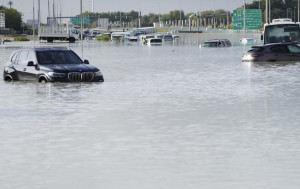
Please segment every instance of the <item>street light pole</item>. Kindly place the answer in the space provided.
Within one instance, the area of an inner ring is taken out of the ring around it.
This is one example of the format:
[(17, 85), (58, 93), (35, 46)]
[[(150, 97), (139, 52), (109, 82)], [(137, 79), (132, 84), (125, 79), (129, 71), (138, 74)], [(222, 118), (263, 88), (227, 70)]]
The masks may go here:
[(269, 0), (269, 21), (271, 24), (271, 0)]
[(245, 4), (246, 6), (245, 1), (245, 0), (244, 1), (244, 36), (245, 38), (246, 26), (246, 9)]
[(266, 0), (266, 6), (265, 10), (266, 8), (265, 13), (265, 22), (268, 23), (268, 0)]
[(298, 23), (299, 21), (299, 0), (298, 1)]
[(296, 22), (296, 10), (295, 12), (296, 8), (295, 6), (294, 9), (294, 22)]
[(81, 37), (80, 35), (81, 41), (81, 56), (83, 60), (83, 21), (82, 6), (82, 0), (80, 0), (80, 10), (81, 24)]

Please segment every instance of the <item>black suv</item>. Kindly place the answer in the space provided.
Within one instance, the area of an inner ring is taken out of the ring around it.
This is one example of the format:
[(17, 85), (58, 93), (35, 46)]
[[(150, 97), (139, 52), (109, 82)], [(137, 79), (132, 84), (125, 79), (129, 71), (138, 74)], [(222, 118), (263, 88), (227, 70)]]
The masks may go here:
[(4, 67), (3, 79), (6, 81), (17, 80), (29, 81), (48, 82), (103, 82), (104, 80), (103, 76), (100, 70), (93, 66), (89, 65), (89, 61), (86, 60), (82, 61), (80, 57), (76, 53), (71, 50), (64, 48), (36, 48), (32, 49), (24, 49), (16, 51), (12, 54), (9, 60)]

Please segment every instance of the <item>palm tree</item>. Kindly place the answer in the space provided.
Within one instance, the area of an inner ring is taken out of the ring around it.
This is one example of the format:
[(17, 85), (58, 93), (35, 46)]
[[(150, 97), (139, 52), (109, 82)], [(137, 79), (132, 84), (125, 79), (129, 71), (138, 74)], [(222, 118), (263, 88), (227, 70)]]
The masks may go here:
[(10, 9), (13, 4), (13, 2), (11, 1), (9, 1), (8, 4), (10, 7)]

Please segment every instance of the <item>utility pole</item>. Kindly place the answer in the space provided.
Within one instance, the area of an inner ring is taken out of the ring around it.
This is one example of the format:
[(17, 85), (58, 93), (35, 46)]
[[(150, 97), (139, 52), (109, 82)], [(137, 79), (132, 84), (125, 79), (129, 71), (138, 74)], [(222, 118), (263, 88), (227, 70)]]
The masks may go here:
[(83, 60), (83, 20), (82, 7), (82, 0), (80, 0), (80, 10), (81, 24), (81, 38), (80, 36), (81, 40), (81, 54), (82, 56), (81, 56)]
[(55, 26), (56, 22), (55, 24), (56, 21), (55, 14), (55, 1), (53, 0), (53, 31), (54, 31), (56, 27)]
[(120, 29), (122, 25), (122, 21), (121, 10), (120, 12)]
[(199, 28), (200, 30), (199, 25), (199, 10), (197, 13), (197, 27), (199, 33)]
[(94, 14), (94, 0), (92, 0), (92, 11)]
[(214, 9), (214, 16), (213, 20), (214, 24), (214, 29), (216, 29), (216, 11)]
[(38, 0), (38, 27), (40, 27), (41, 18), (40, 15), (40, 0)]
[(33, 29), (32, 27), (33, 31), (33, 40), (35, 37), (35, 13), (34, 2), (35, 4), (34, 0), (33, 1)]
[(268, 23), (268, 0), (266, 0), (266, 5), (265, 18), (265, 22)]
[(139, 29), (141, 26), (141, 12), (140, 10), (139, 17)]
[(246, 26), (246, 8), (245, 5), (246, 7), (245, 0), (244, 1), (244, 36), (245, 38)]
[(296, 22), (296, 9), (295, 11), (296, 7), (294, 7), (294, 22)]
[(271, 24), (272, 20), (272, 18), (271, 15), (272, 17), (271, 12), (272, 12), (271, 9), (271, 0), (269, 0), (269, 21)]
[(229, 29), (229, 11), (227, 11), (227, 29)]
[(299, 21), (299, 0), (298, 1), (298, 23)]

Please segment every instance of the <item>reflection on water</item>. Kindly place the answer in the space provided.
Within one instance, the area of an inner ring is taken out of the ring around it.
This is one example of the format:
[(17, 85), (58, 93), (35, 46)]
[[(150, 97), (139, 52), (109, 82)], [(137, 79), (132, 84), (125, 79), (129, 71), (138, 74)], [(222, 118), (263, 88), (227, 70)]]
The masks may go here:
[[(83, 56), (103, 71), (105, 79), (105, 83), (49, 83), (45, 84), (22, 82), (9, 82), (0, 81), (0, 116), (1, 120), (0, 129), (0, 188), (18, 188), (31, 189), (40, 188), (161, 188), (203, 188), (207, 189), (228, 188), (267, 189), (298, 188), (300, 169), (300, 147), (299, 108), (300, 100), (299, 63), (277, 64), (258, 64), (242, 63), (241, 58), (244, 51), (243, 47), (238, 46), (230, 48), (212, 49), (198, 48), (197, 46), (171, 43), (160, 46), (146, 46), (135, 43), (101, 43), (85, 42)], [(12, 51), (19, 48), (22, 44), (15, 47), (11, 44), (9, 48), (0, 48), (0, 73)], [(70, 48), (81, 54), (80, 44), (70, 44)], [(69, 44), (58, 44), (65, 47)]]

